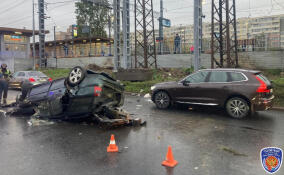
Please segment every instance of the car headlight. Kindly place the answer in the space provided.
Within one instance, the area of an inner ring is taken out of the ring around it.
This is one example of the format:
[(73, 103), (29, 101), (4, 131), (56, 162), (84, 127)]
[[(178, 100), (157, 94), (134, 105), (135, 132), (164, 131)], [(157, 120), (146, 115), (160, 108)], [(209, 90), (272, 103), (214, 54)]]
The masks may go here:
[(156, 87), (157, 86), (151, 86), (151, 90), (154, 90)]

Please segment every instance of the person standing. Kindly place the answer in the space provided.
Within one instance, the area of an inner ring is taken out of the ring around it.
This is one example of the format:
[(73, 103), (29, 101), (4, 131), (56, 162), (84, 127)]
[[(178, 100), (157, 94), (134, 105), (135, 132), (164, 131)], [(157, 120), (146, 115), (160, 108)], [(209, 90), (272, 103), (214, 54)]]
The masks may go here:
[(7, 68), (7, 64), (3, 64), (1, 65), (0, 76), (0, 105), (2, 101), (2, 96), (3, 98), (3, 104), (7, 104), (8, 88), (8, 83), (10, 79), (11, 75), (11, 71)]
[(193, 44), (190, 48), (190, 51), (192, 55), (194, 52), (194, 47)]
[(179, 35), (177, 33), (174, 39), (174, 54), (181, 52), (180, 51), (180, 45), (181, 39)]

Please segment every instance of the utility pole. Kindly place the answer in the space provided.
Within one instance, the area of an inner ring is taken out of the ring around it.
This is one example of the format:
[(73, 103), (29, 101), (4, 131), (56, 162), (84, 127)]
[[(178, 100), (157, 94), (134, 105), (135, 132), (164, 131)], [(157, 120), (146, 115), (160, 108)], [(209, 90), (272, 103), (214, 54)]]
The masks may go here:
[(56, 60), (56, 69), (57, 67), (57, 60), (56, 47), (57, 47), (56, 44), (56, 26), (54, 26), (54, 57)]
[(164, 42), (163, 37), (163, 22), (162, 24), (163, 20), (163, 0), (160, 0), (160, 11), (159, 26), (159, 54), (161, 54), (162, 56), (163, 52), (163, 40)]
[(33, 1), (33, 70), (37, 69), (36, 68), (36, 64), (35, 51), (35, 16), (34, 7), (35, 5), (34, 0)]
[(123, 0), (123, 51), (124, 69), (128, 69), (130, 66), (131, 57), (130, 48), (130, 17), (129, 4), (129, 0)]
[(202, 4), (201, 0), (194, 0), (194, 71), (198, 71), (200, 68), (200, 60), (201, 52), (202, 34)]
[(44, 10), (45, 6), (44, 4), (44, 0), (38, 0), (39, 17), (39, 49), (40, 63), (40, 67), (45, 67), (46, 69), (46, 61), (47, 61), (45, 57), (45, 22), (44, 24), (45, 19), (45, 15)]

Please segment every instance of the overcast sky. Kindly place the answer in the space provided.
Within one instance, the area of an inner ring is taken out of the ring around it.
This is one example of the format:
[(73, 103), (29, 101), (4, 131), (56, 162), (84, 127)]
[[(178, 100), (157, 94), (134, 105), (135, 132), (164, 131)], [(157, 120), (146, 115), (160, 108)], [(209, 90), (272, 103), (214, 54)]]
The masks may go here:
[[(32, 29), (32, 0), (1, 0), (0, 13), (0, 27), (8, 27), (23, 28)], [(46, 29), (52, 31), (54, 26), (58, 26), (56, 30), (65, 31), (68, 26), (76, 23), (76, 18), (74, 12), (75, 9), (74, 2), (71, 2), (72, 0), (44, 0), (48, 3), (46, 14), (51, 17), (46, 20)], [(248, 17), (265, 16), (277, 14), (284, 14), (284, 0), (236, 0), (237, 14), (237, 18), (244, 17)], [(193, 0), (164, 0), (164, 17), (169, 19), (172, 21), (172, 25), (184, 25), (193, 23)], [(210, 21), (211, 13), (211, 0), (204, 0), (203, 12), (206, 17), (204, 21)], [(153, 5), (155, 11), (159, 12), (160, 5), (160, 0), (153, 0)], [(47, 40), (50, 40), (54, 37), (52, 32), (47, 36)], [(38, 27), (38, 17), (36, 12), (36, 30)], [(158, 24), (157, 19), (155, 19), (155, 27)], [(129, 0), (133, 4), (135, 0)], [(133, 12), (131, 16), (133, 22)], [(51, 4), (56, 2), (58, 4)], [(34, 1), (37, 3), (37, 0)], [(65, 3), (58, 3), (63, 2)], [(37, 6), (36, 9), (37, 12)]]

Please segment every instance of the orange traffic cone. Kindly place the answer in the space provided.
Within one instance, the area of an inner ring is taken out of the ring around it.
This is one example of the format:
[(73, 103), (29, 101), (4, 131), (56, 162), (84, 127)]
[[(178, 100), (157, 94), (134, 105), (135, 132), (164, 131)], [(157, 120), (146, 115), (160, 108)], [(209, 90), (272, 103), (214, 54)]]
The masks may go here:
[(107, 148), (107, 152), (118, 152), (118, 148), (115, 142), (115, 140), (114, 135), (111, 135), (110, 143), (108, 147)]
[(172, 148), (170, 145), (168, 148), (167, 157), (166, 155), (166, 160), (162, 162), (162, 164), (163, 166), (172, 167), (172, 168), (176, 166), (178, 163), (178, 161), (174, 160), (174, 157), (172, 152)]

